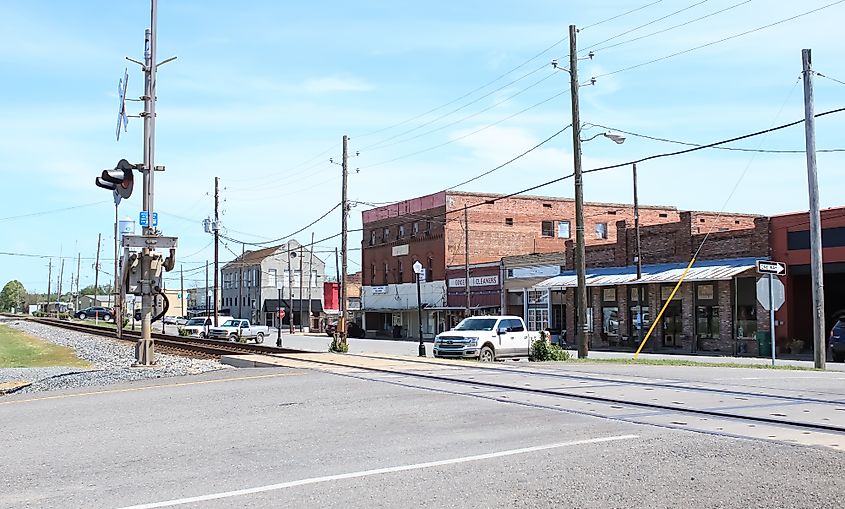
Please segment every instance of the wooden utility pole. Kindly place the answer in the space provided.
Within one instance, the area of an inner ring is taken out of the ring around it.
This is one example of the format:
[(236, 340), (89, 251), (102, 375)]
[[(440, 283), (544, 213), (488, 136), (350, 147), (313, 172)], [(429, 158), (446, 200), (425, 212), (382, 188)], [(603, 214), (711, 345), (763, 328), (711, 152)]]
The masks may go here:
[(347, 340), (347, 282), (347, 262), (348, 250), (347, 239), (348, 227), (347, 223), (349, 207), (348, 206), (348, 191), (347, 187), (348, 171), (348, 138), (345, 134), (342, 139), (342, 199), (341, 203), (342, 213), (341, 263), (340, 274), (340, 301), (339, 339), (341, 344), (346, 344)]
[(59, 276), (57, 284), (57, 300), (61, 302), (62, 290), (63, 277), (64, 265), (64, 259), (62, 258)]
[(304, 246), (300, 245), (299, 250), (299, 270), (300, 274), (299, 283), (299, 292), (300, 308), (299, 312), (300, 324), (300, 330), (303, 331), (304, 329), (303, 310), (303, 302), (302, 304), (304, 276), (303, 271), (303, 247)]
[(313, 268), (314, 246), (314, 234), (313, 231), (311, 235), (310, 254), (308, 268), (309, 272), (308, 285), (308, 291), (307, 295), (308, 301), (307, 312), (308, 319), (309, 331), (310, 333), (310, 327), (312, 320), (312, 308), (311, 304), (312, 296), (312, 288), (316, 281), (316, 276), (312, 282), (312, 276), (314, 273)]
[[(826, 351), (823, 274), (821, 218), (820, 218), (818, 180), (817, 176), (814, 113), (813, 75), (810, 49), (802, 49), (802, 57), (805, 117), (805, 135), (809, 198), (810, 246), (811, 261), (812, 315), (814, 339), (814, 366), (818, 369), (824, 369), (826, 361)], [(773, 344), (775, 339), (772, 333)]]
[(180, 297), (181, 313), (183, 317), (187, 315), (185, 308), (185, 300), (184, 279), (183, 266), (184, 265), (180, 264)]
[(576, 325), (575, 329), (579, 359), (588, 357), (587, 325), (586, 320), (587, 298), (585, 252), (585, 246), (583, 186), (580, 133), (581, 129), (579, 106), (579, 87), (577, 69), (577, 60), (576, 29), (575, 25), (569, 25), (570, 63), (569, 69), (571, 92), (571, 104), (573, 144), (574, 180), (575, 196), (576, 236), (575, 269), (577, 282), (576, 295)]
[(47, 300), (47, 307), (45, 308), (45, 312), (49, 312), (49, 305), (51, 301), (52, 279), (52, 259), (50, 259), (48, 265), (48, 277)]
[[(75, 310), (78, 311), (79, 309), (79, 293), (80, 289), (79, 286), (81, 266), (81, 253), (78, 253), (77, 263), (76, 280), (75, 304)], [(73, 282), (71, 286), (73, 287)]]
[(99, 290), (98, 286), (99, 268), (100, 247), (101, 243), (101, 234), (98, 234), (98, 243), (95, 262), (95, 275), (94, 294), (93, 305), (97, 307), (97, 297)]
[(218, 327), (218, 321), (219, 307), (218, 303), (219, 273), (219, 177), (215, 177), (214, 202), (214, 221), (213, 225), (214, 241), (214, 278), (213, 301), (213, 311), (214, 315), (213, 322), (214, 326)]
[(638, 318), (637, 322), (639, 323), (637, 338), (638, 343), (642, 343), (644, 330), (643, 301), (643, 285), (639, 283), (642, 277), (642, 260), (641, 245), (640, 220), (638, 202), (638, 184), (636, 163), (634, 163), (632, 168), (633, 178), (634, 219), (636, 247), (636, 272), (637, 276)]
[(238, 270), (239, 280), (237, 281), (238, 289), (238, 318), (242, 318), (242, 288), (244, 284), (243, 271), (245, 248), (245, 246), (242, 242), (242, 252), (239, 262), (238, 260), (239, 265)]
[(465, 316), (469, 317), (471, 313), (470, 275), (469, 256), (469, 234), (468, 211), (467, 205), (465, 203), (464, 208), (465, 252), (465, 281), (466, 303), (466, 311)]
[(288, 281), (289, 285), (289, 303), (290, 307), (289, 326), (289, 331), (292, 335), (294, 332), (294, 316), (293, 301), (294, 303), (293, 294), (293, 278), (292, 265), (290, 259), (291, 259), (291, 255), (296, 256), (296, 252), (290, 250), (290, 243), (288, 243), (287, 256)]

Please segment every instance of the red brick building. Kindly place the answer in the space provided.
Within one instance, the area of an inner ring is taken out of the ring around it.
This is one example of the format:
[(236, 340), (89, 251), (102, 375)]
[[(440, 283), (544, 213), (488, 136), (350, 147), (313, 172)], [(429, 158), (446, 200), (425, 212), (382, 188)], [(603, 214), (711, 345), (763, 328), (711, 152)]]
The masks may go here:
[[(464, 266), (467, 256), (471, 265), (500, 262), (502, 257), (515, 254), (561, 252), (575, 232), (574, 199), (534, 196), (502, 197), (504, 195), (445, 191), (369, 210), (363, 212), (362, 268), (363, 272), (362, 304), (366, 329), (405, 337), (417, 330), (415, 276), (412, 266), (419, 260), (425, 272), (421, 290), (423, 304), (426, 309), (423, 327), (424, 335), (432, 335), (446, 319), (449, 309), (446, 271), (449, 266)], [(633, 206), (628, 204), (586, 203), (584, 208), (587, 245), (610, 245), (617, 242), (617, 224), (620, 220), (632, 222)], [(641, 224), (656, 224), (678, 222), (680, 212), (674, 207), (641, 206), (640, 210)]]
[[(788, 265), (787, 275), (781, 279), (785, 287), (785, 305), (774, 315), (778, 323), (776, 337), (783, 342), (802, 341), (810, 350), (813, 337), (811, 280), (810, 269), (809, 212), (796, 213), (772, 216), (770, 224), (771, 259), (784, 262)], [(825, 336), (830, 331), (837, 316), (845, 311), (845, 206), (821, 210), (823, 277), (826, 327)]]

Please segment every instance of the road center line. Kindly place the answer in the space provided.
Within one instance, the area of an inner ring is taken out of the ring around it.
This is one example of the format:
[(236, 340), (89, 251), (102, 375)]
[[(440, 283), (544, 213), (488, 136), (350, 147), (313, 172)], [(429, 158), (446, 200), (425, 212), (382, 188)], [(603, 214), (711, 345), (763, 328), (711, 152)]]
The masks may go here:
[(310, 478), (257, 487), (159, 502), (124, 507), (123, 509), (147, 509), (160, 508), (254, 494), (326, 482), (387, 474), (485, 460), (566, 447), (634, 439), (640, 438), (636, 435), (618, 435), (614, 436), (556, 443), (502, 451), (478, 455), (421, 463), (324, 476)]

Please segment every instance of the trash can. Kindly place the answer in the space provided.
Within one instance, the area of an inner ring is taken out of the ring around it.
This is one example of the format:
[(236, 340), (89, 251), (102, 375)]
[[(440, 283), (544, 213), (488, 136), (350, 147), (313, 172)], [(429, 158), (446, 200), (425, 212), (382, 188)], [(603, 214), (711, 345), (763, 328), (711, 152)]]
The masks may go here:
[(393, 328), (393, 333), (392, 335), (394, 339), (398, 339), (402, 338), (402, 327), (399, 325), (394, 325)]
[(766, 331), (757, 331), (756, 334), (756, 339), (758, 351), (758, 357), (771, 357), (771, 337), (770, 332)]

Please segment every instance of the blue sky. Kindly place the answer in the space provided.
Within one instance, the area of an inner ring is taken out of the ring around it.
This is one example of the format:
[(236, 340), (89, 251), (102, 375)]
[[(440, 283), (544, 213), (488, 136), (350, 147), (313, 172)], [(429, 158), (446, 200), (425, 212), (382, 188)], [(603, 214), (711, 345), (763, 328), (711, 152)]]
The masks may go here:
[[(156, 179), (156, 207), (164, 234), (180, 236), (179, 263), (184, 266), (186, 285), (204, 282), (204, 264), (214, 256), (200, 221), (212, 213), (214, 176), (221, 177), (223, 222), (231, 238), (257, 243), (287, 235), (318, 218), (340, 201), (340, 168), (328, 161), (340, 159), (342, 134), (351, 136), (350, 198), (360, 203), (351, 211), (351, 228), (357, 228), (366, 203), (390, 202), (441, 190), (492, 168), (529, 149), (570, 123), (568, 74), (551, 70), (550, 59), (568, 59), (567, 25), (586, 27), (578, 36), (579, 53), (595, 50), (594, 58), (579, 62), (581, 82), (598, 75), (595, 85), (581, 88), (581, 121), (662, 138), (698, 143), (717, 141), (803, 118), (800, 49), (813, 48), (814, 70), (845, 83), (844, 39), (840, 31), (845, 3), (739, 37), (730, 37), (831, 4), (833, 0), (797, 2), (724, 0), (488, 1), (395, 3), (381, 2), (160, 1), (158, 58), (179, 57), (159, 69), (156, 163), (168, 169)], [(123, 158), (142, 161), (141, 120), (131, 118), (128, 132), (115, 141), (118, 78), (129, 68), (129, 98), (142, 95), (142, 73), (123, 57), (143, 58), (143, 32), (149, 23), (149, 1), (75, 2), (6, 0), (0, 3), (0, 108), (4, 120), (0, 126), (0, 284), (19, 278), (30, 291), (46, 291), (49, 259), (57, 269), (63, 256), (65, 289), (82, 254), (81, 286), (93, 283), (97, 233), (103, 236), (103, 269), (111, 274), (114, 208), (109, 193), (93, 185), (94, 176)], [(723, 210), (770, 214), (807, 209), (805, 155), (711, 150), (639, 164), (641, 202), (695, 210)], [(511, 193), (571, 172), (571, 134), (567, 131), (514, 163), (459, 190)], [(623, 146), (600, 137), (583, 145), (585, 169), (675, 150), (680, 146), (630, 136)], [(585, 198), (590, 201), (631, 202), (630, 170), (620, 169), (585, 176)], [(821, 206), (840, 206), (845, 152), (818, 154)], [(802, 125), (734, 145), (752, 149), (803, 150)], [(817, 148), (844, 148), (845, 112), (817, 120)], [(816, 112), (845, 107), (845, 84), (815, 77)], [(338, 210), (312, 228), (318, 240), (340, 232)], [(142, 200), (139, 190), (120, 206), (120, 215), (137, 219)], [(572, 197), (571, 180), (545, 187), (536, 194)], [(317, 247), (333, 274), (335, 238)], [(241, 247), (230, 241), (220, 252), (225, 262)], [(647, 62), (703, 45), (708, 46), (652, 63)], [(352, 252), (350, 270), (359, 270), (359, 254)], [(178, 286), (178, 274), (170, 273), (167, 285)], [(140, 112), (141, 104), (129, 102), (129, 113)], [(360, 234), (352, 234), (349, 245), (359, 246)], [(296, 238), (308, 243), (310, 229)], [(603, 131), (592, 127), (583, 137)], [(679, 28), (670, 27), (708, 16)]]

